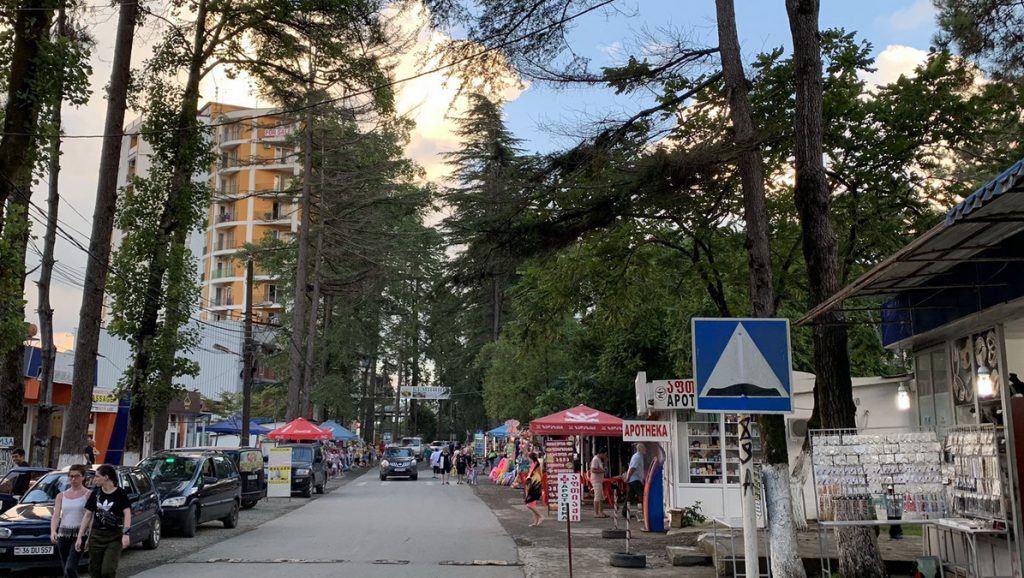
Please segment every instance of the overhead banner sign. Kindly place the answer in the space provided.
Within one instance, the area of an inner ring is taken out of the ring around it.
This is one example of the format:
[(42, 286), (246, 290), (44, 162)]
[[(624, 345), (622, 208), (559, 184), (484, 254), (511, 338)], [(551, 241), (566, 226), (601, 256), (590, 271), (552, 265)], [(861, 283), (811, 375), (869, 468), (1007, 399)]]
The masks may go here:
[(110, 389), (95, 388), (93, 391), (91, 411), (94, 413), (115, 413), (118, 411), (119, 399), (114, 393), (114, 391)]
[(292, 449), (287, 447), (283, 448), (275, 448), (269, 449), (268, 472), (268, 486), (267, 493), (268, 497), (291, 497), (292, 454)]
[(400, 389), (401, 398), (412, 399), (441, 400), (450, 399), (451, 389), (447, 387), (431, 386), (402, 386)]
[(623, 421), (622, 432), (622, 440), (625, 442), (671, 442), (668, 422), (652, 421), (628, 421)]
[(792, 413), (792, 374), (789, 323), (788, 319), (716, 319), (694, 318), (692, 322), (693, 364), (695, 374), (696, 410), (702, 412), (769, 413)]

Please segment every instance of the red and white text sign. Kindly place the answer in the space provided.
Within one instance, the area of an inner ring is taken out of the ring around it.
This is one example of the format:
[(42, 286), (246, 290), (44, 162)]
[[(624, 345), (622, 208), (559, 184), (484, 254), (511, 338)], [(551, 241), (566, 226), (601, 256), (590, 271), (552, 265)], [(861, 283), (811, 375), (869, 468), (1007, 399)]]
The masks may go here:
[(671, 442), (668, 422), (652, 421), (623, 421), (622, 437), (623, 441), (630, 442)]
[(579, 474), (571, 473), (573, 474), (560, 474), (557, 476), (558, 500), (558, 521), (564, 521), (579, 522), (581, 515), (582, 493), (582, 487)]

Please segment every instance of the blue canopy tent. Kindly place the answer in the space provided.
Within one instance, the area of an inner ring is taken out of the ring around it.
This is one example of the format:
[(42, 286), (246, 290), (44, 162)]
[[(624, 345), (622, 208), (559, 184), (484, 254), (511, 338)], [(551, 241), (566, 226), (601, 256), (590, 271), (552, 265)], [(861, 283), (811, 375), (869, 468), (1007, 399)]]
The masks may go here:
[(496, 438), (504, 438), (511, 437), (511, 435), (508, 431), (507, 424), (503, 424), (499, 426), (488, 431), (485, 435)]
[(320, 424), (320, 428), (330, 428), (333, 433), (333, 439), (337, 441), (349, 441), (356, 437), (355, 434), (343, 426), (333, 420), (329, 420)]
[[(210, 433), (239, 435), (241, 431), (242, 420), (236, 415), (226, 420), (212, 424), (206, 427), (206, 431)], [(250, 421), (250, 435), (265, 435), (272, 430)]]

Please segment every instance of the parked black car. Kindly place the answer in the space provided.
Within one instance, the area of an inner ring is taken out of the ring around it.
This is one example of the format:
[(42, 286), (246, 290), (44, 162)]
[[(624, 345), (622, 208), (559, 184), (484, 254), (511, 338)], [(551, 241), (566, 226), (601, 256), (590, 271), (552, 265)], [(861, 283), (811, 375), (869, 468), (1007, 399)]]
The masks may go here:
[[(50, 541), (50, 524), (56, 495), (68, 487), (68, 468), (43, 475), (12, 509), (0, 515), (0, 570), (60, 567), (60, 561), (54, 546)], [(140, 543), (147, 549), (156, 549), (161, 539), (161, 523), (159, 501), (154, 485), (145, 471), (137, 467), (117, 466), (118, 485), (126, 491), (131, 502), (132, 520), (130, 535), (132, 544)], [(90, 486), (96, 465), (87, 472), (86, 484)], [(81, 565), (87, 564), (87, 554), (82, 556)]]
[(241, 498), (241, 485), (238, 470), (228, 456), (220, 452), (206, 451), (184, 452), (161, 452), (142, 461), (137, 465), (148, 473), (156, 486), (161, 502), (162, 520), (166, 526), (177, 528), (186, 538), (195, 536), (198, 526), (203, 523), (216, 520), (222, 521), (225, 528), (237, 527)]
[(248, 509), (254, 507), (260, 499), (264, 499), (267, 495), (267, 483), (262, 452), (258, 448), (246, 447), (215, 447), (206, 447), (180, 448), (168, 451), (178, 453), (185, 452), (190, 453), (208, 451), (218, 451), (228, 456), (232, 460), (239, 472), (241, 480), (241, 508)]
[(323, 446), (319, 444), (281, 444), (276, 447), (292, 448), (292, 466), (291, 493), (299, 493), (304, 497), (311, 497), (314, 490), (319, 494), (323, 494), (327, 476), (327, 465)]
[(44, 475), (52, 470), (52, 468), (28, 466), (30, 467), (15, 467), (8, 471), (0, 480), (0, 513), (9, 509), (17, 503), (21, 496), (25, 494), (34, 482)]
[(414, 481), (418, 479), (417, 459), (413, 449), (410, 447), (387, 447), (381, 459), (379, 472), (380, 480), (384, 481), (389, 477), (406, 477)]

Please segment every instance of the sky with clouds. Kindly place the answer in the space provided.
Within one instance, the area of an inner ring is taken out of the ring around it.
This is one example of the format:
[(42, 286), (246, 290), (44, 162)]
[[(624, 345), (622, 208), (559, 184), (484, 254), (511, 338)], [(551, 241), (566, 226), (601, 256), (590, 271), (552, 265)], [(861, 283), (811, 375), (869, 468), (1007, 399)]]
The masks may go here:
[[(635, 39), (671, 31), (686, 35), (696, 44), (715, 45), (714, 0), (618, 0), (614, 11), (594, 12), (578, 20), (568, 36), (576, 52), (590, 59), (593, 69), (620, 64), (631, 52), (656, 50), (656, 46)], [(888, 83), (923, 61), (935, 31), (935, 14), (930, 0), (822, 0), (821, 28), (842, 27), (873, 43), (877, 70), (865, 79), (874, 83)], [(547, 152), (571, 144), (572, 136), (586, 120), (627, 115), (650, 104), (650, 95), (623, 97), (599, 88), (558, 88), (535, 82), (520, 91), (508, 92), (505, 112), (509, 127), (529, 151)], [(398, 97), (399, 110), (417, 121), (407, 153), (424, 167), (429, 180), (441, 180), (447, 171), (441, 155), (459, 147), (453, 132), (454, 121), (463, 109), (459, 103), (452, 103), (454, 92), (437, 73), (401, 85)], [(93, 139), (68, 139), (64, 145), (60, 217), (66, 231), (87, 246), (93, 209), (100, 142)], [(109, 75), (116, 10), (96, 3), (86, 16), (98, 41), (93, 61), (93, 86), (98, 89), (86, 107), (64, 110), (65, 132), (71, 136), (101, 133), (106, 106), (102, 89)], [(788, 23), (783, 0), (736, 0), (737, 23), (744, 55), (748, 60), (759, 52), (779, 46), (790, 47)], [(77, 325), (81, 283), (88, 257), (61, 238), (56, 253), (61, 265), (50, 294), (55, 310), (55, 331), (72, 332)], [(216, 75), (203, 85), (203, 100), (217, 100), (245, 105), (266, 105), (251, 94), (246, 83)], [(149, 28), (138, 31), (134, 61), (140, 65), (157, 34)], [(412, 54), (399, 62), (395, 72), (399, 79), (413, 75), (424, 65)], [(37, 270), (26, 281), (27, 316), (35, 320)], [(444, 41), (440, 33), (422, 32), (419, 44)], [(45, 182), (35, 190), (34, 198), (38, 205), (45, 205)], [(38, 264), (38, 257), (30, 246), (28, 264), (30, 270)], [(32, 228), (41, 249), (42, 225)]]

